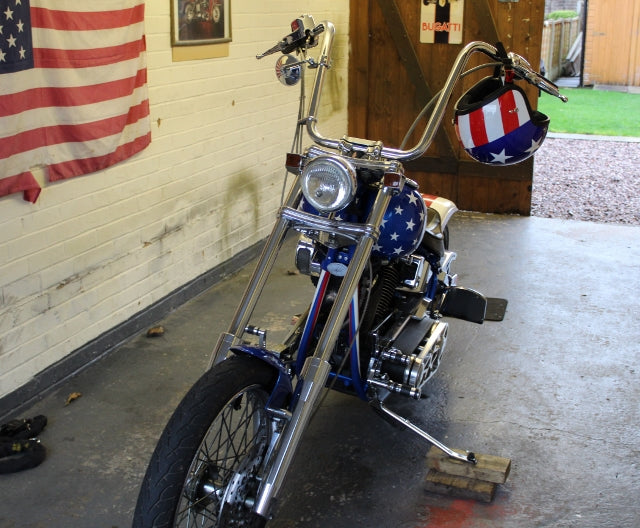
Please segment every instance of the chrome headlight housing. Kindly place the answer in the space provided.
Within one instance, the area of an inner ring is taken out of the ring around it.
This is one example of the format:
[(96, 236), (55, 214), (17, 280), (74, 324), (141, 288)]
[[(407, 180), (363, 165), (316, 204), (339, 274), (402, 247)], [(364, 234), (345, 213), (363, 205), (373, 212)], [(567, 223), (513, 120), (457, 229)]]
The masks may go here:
[(355, 195), (357, 185), (356, 170), (347, 160), (338, 157), (324, 156), (318, 156), (307, 163), (302, 172), (301, 179), (301, 185), (303, 194), (307, 203), (321, 213), (326, 213), (342, 209), (352, 201)]

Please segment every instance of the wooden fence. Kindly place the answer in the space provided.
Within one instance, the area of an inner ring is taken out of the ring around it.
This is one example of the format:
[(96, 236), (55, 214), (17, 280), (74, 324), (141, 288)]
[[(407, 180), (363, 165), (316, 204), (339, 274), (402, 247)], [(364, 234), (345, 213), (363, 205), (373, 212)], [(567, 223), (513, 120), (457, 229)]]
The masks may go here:
[[(567, 19), (549, 20), (544, 21), (541, 48), (541, 59), (544, 64), (547, 79), (554, 80), (562, 76), (576, 75), (580, 73), (580, 55), (581, 49), (580, 40), (580, 19), (576, 17)], [(567, 60), (569, 52), (573, 52), (571, 58)]]

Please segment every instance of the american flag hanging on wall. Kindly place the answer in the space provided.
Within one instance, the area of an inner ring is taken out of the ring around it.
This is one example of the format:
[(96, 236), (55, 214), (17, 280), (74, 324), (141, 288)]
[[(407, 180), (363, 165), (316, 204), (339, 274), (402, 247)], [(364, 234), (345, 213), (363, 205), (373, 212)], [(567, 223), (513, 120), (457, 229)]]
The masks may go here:
[(49, 181), (56, 181), (101, 170), (130, 157), (145, 148), (151, 141), (144, 29), (144, 0), (0, 0), (0, 196), (23, 191), (25, 200), (35, 202), (41, 189), (31, 172), (32, 168), (45, 166)]

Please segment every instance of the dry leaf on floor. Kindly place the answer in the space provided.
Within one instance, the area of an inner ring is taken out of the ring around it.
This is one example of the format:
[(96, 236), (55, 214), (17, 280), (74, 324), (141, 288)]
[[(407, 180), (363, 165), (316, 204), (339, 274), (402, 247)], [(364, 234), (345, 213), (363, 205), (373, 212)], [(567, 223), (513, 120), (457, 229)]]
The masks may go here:
[(147, 332), (147, 337), (158, 337), (163, 335), (165, 331), (163, 326), (157, 326), (150, 328)]
[(82, 395), (82, 393), (78, 392), (72, 392), (68, 397), (65, 403), (65, 406), (68, 405), (75, 400), (81, 397)]

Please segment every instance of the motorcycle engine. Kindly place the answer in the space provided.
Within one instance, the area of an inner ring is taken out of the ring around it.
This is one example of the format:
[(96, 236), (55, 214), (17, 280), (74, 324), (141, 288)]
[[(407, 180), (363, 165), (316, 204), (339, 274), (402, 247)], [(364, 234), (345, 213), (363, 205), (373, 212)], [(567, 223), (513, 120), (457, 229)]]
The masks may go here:
[(446, 345), (448, 329), (448, 323), (425, 318), (420, 321), (410, 319), (394, 341), (390, 344), (378, 350), (372, 358), (369, 371), (368, 382), (375, 387), (418, 399), (421, 395), (421, 388), (437, 370)]

